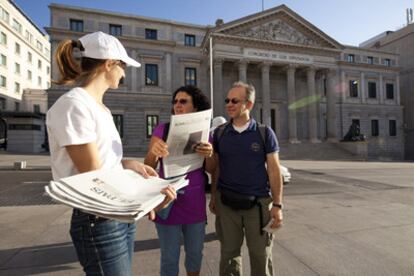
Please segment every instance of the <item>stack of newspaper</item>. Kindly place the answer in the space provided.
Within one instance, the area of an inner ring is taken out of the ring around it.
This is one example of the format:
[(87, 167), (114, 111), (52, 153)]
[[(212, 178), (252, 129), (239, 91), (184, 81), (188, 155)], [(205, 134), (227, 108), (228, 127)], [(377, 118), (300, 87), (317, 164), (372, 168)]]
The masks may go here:
[(99, 170), (76, 175), (55, 181), (51, 181), (49, 185), (45, 186), (46, 193), (55, 200), (66, 205), (73, 207), (98, 216), (125, 222), (132, 222), (136, 221), (145, 215), (164, 200), (165, 196), (159, 192), (168, 185), (172, 186), (177, 190), (188, 185), (188, 181), (184, 177), (166, 180), (160, 178), (152, 177), (146, 179), (134, 171), (119, 169), (113, 169), (111, 170)]

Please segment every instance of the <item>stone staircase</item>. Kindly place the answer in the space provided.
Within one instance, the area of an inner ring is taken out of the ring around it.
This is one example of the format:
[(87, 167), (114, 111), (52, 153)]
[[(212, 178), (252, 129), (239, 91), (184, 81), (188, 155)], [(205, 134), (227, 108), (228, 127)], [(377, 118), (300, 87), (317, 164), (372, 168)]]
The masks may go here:
[(326, 142), (318, 143), (302, 142), (297, 144), (293, 144), (286, 142), (281, 142), (279, 156), (281, 160), (350, 160), (348, 161), (357, 160), (364, 160), (364, 158), (360, 156), (351, 153), (340, 147), (338, 143), (332, 143)]

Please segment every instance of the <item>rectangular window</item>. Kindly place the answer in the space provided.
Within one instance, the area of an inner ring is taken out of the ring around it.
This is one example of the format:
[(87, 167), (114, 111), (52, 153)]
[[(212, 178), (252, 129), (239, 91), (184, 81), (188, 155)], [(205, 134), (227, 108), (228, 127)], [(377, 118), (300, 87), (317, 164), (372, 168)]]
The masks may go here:
[(158, 115), (147, 115), (146, 118), (146, 122), (147, 138), (151, 138), (151, 137), (153, 133), (154, 128), (158, 125)]
[(0, 87), (2, 87), (6, 88), (7, 84), (7, 80), (5, 76), (0, 76)]
[(157, 30), (153, 29), (145, 29), (145, 37), (146, 39), (157, 40)]
[(390, 83), (386, 83), (386, 98), (388, 99), (392, 99), (390, 100), (394, 99), (394, 84)]
[(34, 113), (40, 113), (40, 105), (39, 104), (35, 104), (34, 103), (33, 108)]
[(147, 85), (154, 86), (158, 86), (158, 65), (156, 64), (146, 64), (145, 67), (145, 84)]
[(350, 62), (354, 63), (355, 61), (355, 55), (353, 54), (348, 54), (347, 57), (347, 61)]
[(21, 50), (20, 49), (20, 44), (16, 43), (15, 44), (15, 53), (19, 55), (20, 55)]
[(48, 65), (46, 68), (46, 73), (49, 74), (50, 74), (50, 67)]
[(33, 35), (28, 31), (26, 31), (26, 38), (31, 45), (33, 42)]
[(368, 82), (368, 94), (369, 98), (376, 98), (376, 82)]
[(6, 10), (1, 7), (0, 6), (1, 14), (1, 19), (6, 22), (9, 23), (9, 18), (10, 18), (9, 14)]
[(28, 80), (32, 80), (32, 72), (29, 70), (27, 70), (27, 78)]
[(122, 36), (122, 25), (109, 24), (109, 33), (114, 36)]
[(185, 70), (185, 85), (191, 85), (195, 86), (197, 85), (196, 72), (196, 68), (192, 68), (186, 67)]
[(389, 135), (391, 136), (395, 136), (397, 135), (396, 120), (389, 120)]
[(349, 87), (350, 97), (358, 97), (358, 81), (356, 80), (350, 80), (349, 83)]
[(15, 93), (20, 93), (20, 83), (15, 82), (15, 91), (14, 89)]
[(30, 52), (28, 52), (27, 59), (28, 62), (31, 63), (32, 63), (32, 53)]
[(39, 41), (37, 39), (36, 44), (36, 48), (40, 51), (42, 52), (43, 50), (43, 44)]
[(7, 35), (5, 33), (1, 32), (0, 35), (0, 44), (5, 45), (7, 45)]
[(185, 46), (189, 46), (194, 47), (196, 46), (195, 39), (195, 35), (185, 34)]
[[(15, 111), (20, 111), (20, 103), (19, 102), (15, 102)], [(9, 125), (9, 129), (16, 129), (12, 127), (16, 125), (13, 124), (13, 125)]]
[(123, 115), (117, 114), (113, 114), (113, 120), (117, 130), (118, 130), (118, 132), (121, 138), (123, 138)]
[(374, 58), (372, 56), (368, 56), (367, 59), (367, 63), (372, 65), (373, 63), (374, 65)]
[(371, 136), (379, 136), (379, 124), (378, 120), (371, 120)]
[(70, 19), (70, 29), (71, 31), (82, 32), (84, 31), (83, 20)]
[(325, 98), (327, 95), (327, 78), (324, 78), (323, 81), (323, 91)]
[(42, 84), (42, 78), (40, 77), (38, 77), (38, 86), (41, 86)]
[(38, 60), (38, 69), (42, 69), (42, 61), (40, 60)]
[(22, 31), (22, 25), (15, 19), (13, 19), (12, 28), (18, 32), (19, 33), (23, 32)]
[(389, 59), (385, 59), (385, 66), (386, 66), (390, 67), (391, 65), (391, 60)]
[(20, 64), (19, 63), (15, 63), (15, 74), (20, 74)]
[(1, 66), (7, 66), (7, 57), (6, 56), (2, 54), (1, 56), (0, 63)]

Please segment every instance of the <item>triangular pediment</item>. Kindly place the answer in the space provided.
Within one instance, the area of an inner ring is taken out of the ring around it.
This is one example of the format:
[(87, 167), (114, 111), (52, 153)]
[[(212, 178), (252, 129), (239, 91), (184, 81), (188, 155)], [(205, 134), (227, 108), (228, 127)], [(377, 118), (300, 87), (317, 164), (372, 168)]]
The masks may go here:
[(291, 26), (287, 23), (280, 19), (275, 20), (237, 32), (233, 34), (238, 36), (247, 37), (264, 40), (297, 44), (315, 46), (324, 46), (316, 40), (310, 37), (298, 30)]
[(216, 27), (213, 32), (225, 35), (268, 41), (285, 44), (336, 49), (342, 48), (343, 46), (297, 14), (284, 5), (282, 5), (275, 8), (245, 17)]

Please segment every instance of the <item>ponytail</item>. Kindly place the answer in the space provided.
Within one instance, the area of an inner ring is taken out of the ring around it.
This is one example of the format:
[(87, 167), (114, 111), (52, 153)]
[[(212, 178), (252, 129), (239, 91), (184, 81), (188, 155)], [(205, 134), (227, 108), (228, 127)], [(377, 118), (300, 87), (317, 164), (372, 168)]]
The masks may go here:
[(55, 84), (62, 85), (71, 84), (78, 79), (81, 74), (81, 69), (79, 63), (74, 59), (73, 54), (73, 50), (75, 47), (81, 50), (83, 48), (79, 41), (64, 40), (60, 43), (57, 48), (55, 53), (55, 57), (57, 64), (61, 77), (58, 81), (54, 81)]

